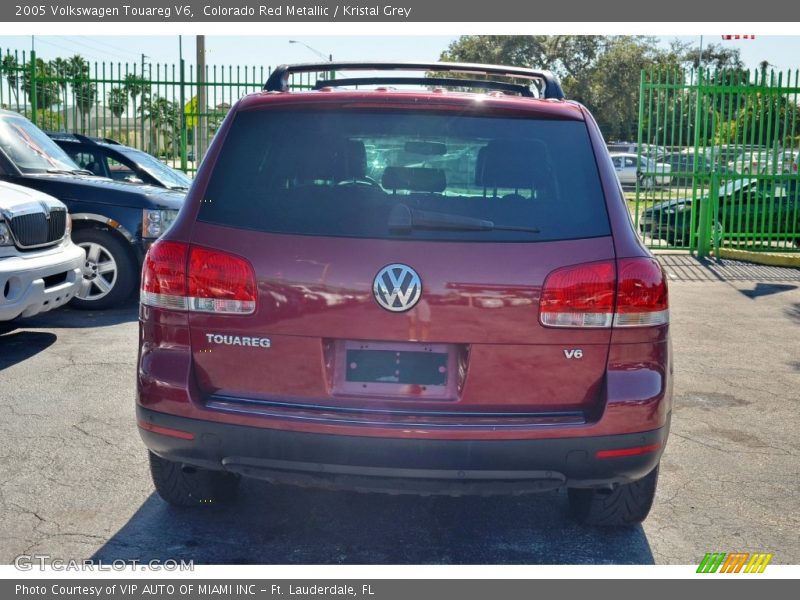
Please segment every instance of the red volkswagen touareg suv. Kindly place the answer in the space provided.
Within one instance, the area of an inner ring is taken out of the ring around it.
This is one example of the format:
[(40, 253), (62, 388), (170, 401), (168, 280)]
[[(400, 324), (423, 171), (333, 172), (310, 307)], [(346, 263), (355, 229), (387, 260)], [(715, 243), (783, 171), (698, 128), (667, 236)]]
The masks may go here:
[[(643, 521), (651, 506), (671, 415), (671, 359), (667, 286), (662, 269), (638, 238), (598, 126), (584, 106), (564, 99), (559, 82), (548, 72), (512, 67), (439, 63), (330, 63), (279, 67), (260, 92), (247, 95), (233, 107), (213, 141), (175, 224), (146, 254), (141, 293), (137, 417), (157, 492), (172, 505), (194, 505), (230, 498), (241, 475), (278, 483), (388, 493), (459, 494), (523, 493), (566, 488), (572, 513), (586, 523), (616, 525)], [(295, 73), (336, 73), (336, 79), (319, 79), (311, 91), (290, 92), (289, 79)]]

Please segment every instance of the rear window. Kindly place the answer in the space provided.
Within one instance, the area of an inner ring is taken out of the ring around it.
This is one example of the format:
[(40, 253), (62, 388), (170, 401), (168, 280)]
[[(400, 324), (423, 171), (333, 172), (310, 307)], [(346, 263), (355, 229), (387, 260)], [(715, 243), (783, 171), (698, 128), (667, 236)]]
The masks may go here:
[[(585, 238), (610, 235), (609, 225), (598, 173), (586, 126), (583, 122), (470, 116), (448, 113), (337, 111), (255, 111), (238, 113), (227, 136), (201, 205), (199, 219), (203, 222), (274, 233), (393, 239), (513, 242)], [(413, 227), (397, 229), (398, 217), (413, 220)]]

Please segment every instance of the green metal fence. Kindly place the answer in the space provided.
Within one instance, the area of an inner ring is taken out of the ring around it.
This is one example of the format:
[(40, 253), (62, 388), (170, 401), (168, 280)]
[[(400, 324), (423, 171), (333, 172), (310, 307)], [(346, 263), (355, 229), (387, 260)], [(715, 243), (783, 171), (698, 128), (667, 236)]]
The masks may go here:
[[(261, 89), (272, 69), (267, 66), (208, 66), (201, 72), (184, 61), (174, 64), (102, 62), (90, 62), (79, 56), (44, 61), (31, 52), (4, 50), (0, 54), (0, 107), (22, 113), (46, 131), (62, 131), (112, 139), (148, 152), (174, 167), (193, 174), (214, 135), (231, 106), (244, 95)], [(310, 89), (316, 78), (315, 74), (295, 75), (290, 83), (293, 89)]]
[(800, 189), (798, 171), (800, 144), (799, 72), (729, 71), (703, 69), (686, 71), (665, 70), (642, 73), (639, 114), (638, 167), (635, 196), (629, 193), (629, 203), (635, 224), (651, 248), (687, 248), (703, 257), (724, 247), (766, 251), (798, 251), (800, 244)]

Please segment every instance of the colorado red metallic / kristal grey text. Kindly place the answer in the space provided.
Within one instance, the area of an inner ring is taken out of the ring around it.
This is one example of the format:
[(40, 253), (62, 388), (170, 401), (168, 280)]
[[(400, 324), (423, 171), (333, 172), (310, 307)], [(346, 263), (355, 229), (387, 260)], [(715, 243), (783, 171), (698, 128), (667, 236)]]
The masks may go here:
[(410, 18), (412, 8), (392, 5), (356, 5), (344, 4), (332, 6), (291, 4), (275, 5), (249, 5), (245, 4), (237, 6), (205, 5), (203, 9), (203, 16), (228, 17), (250, 16), (285, 17), (340, 17), (344, 18), (355, 17), (397, 17)]

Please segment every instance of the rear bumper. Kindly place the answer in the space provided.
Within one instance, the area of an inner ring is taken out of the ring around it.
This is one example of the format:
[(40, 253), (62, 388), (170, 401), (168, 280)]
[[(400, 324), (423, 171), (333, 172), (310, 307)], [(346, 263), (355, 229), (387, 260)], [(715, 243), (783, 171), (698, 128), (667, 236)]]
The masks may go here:
[[(169, 415), (136, 406), (140, 434), (147, 447), (162, 458), (192, 466), (232, 472), (273, 482), (336, 489), (401, 493), (460, 495), (467, 494), (525, 493), (568, 487), (596, 487), (628, 483), (644, 477), (658, 464), (667, 439), (670, 420), (662, 428), (640, 433), (586, 437), (514, 440), (447, 440), (370, 437), (311, 433), (241, 426)], [(644, 452), (598, 459), (599, 451), (647, 448)]]

